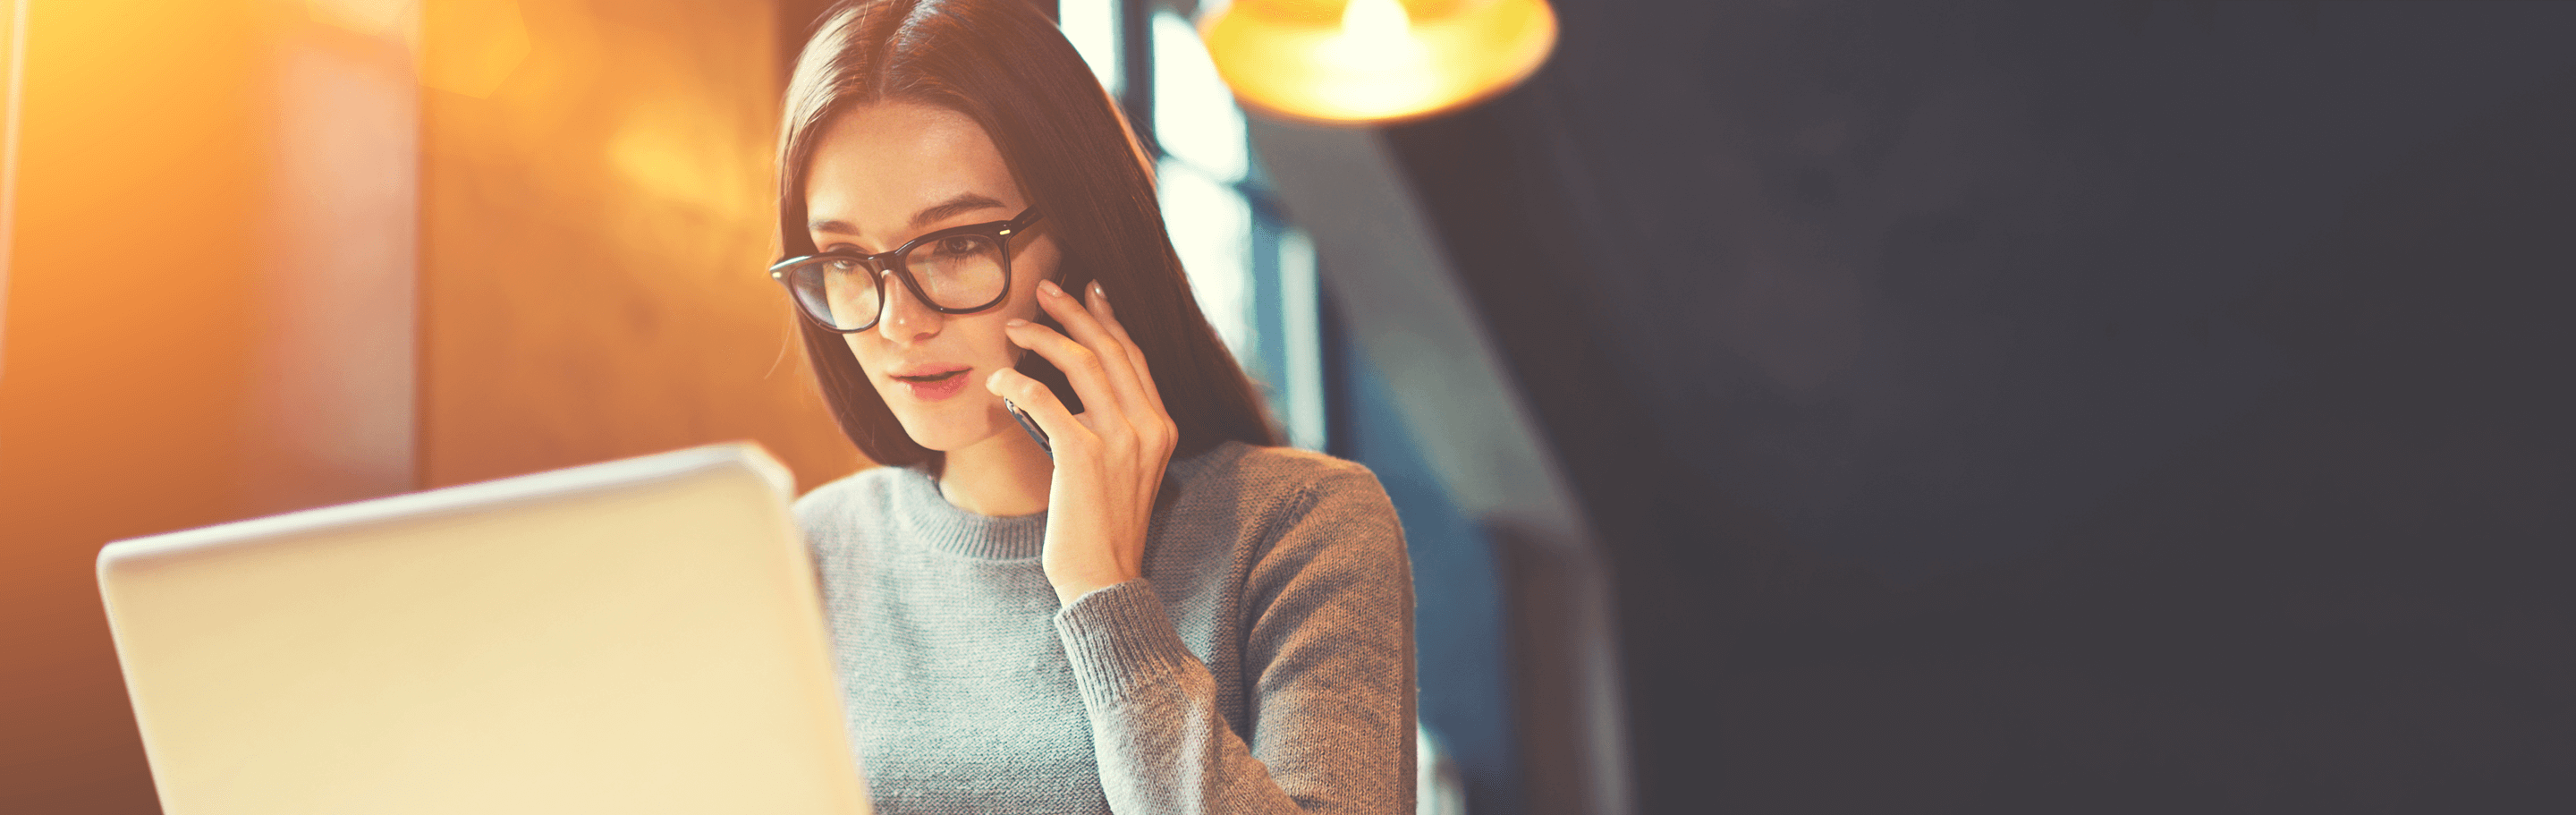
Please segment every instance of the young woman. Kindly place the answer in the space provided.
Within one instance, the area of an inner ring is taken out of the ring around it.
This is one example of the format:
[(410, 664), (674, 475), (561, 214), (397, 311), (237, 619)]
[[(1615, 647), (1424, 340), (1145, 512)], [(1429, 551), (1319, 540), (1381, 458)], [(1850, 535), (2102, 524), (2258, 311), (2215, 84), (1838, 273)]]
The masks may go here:
[(859, 0), (829, 12), (801, 55), (788, 89), (780, 158), (782, 237), (788, 257), (771, 269), (795, 302), (816, 376), (845, 433), (881, 467), (817, 488), (796, 506), (823, 576), (854, 743), (880, 813), (1401, 813), (1412, 809), (1414, 717), (1410, 578), (1399, 525), (1383, 490), (1361, 466), (1275, 445), (1250, 384), (1198, 310), (1159, 217), (1148, 160), (1079, 56), (1028, 0)]

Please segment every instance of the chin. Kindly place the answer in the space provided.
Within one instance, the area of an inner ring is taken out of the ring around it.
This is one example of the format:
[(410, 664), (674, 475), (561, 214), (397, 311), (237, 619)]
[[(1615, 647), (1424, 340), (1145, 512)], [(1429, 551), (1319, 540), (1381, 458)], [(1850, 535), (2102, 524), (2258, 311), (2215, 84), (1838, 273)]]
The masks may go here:
[(933, 409), (896, 412), (898, 421), (912, 440), (925, 448), (943, 453), (956, 451), (991, 438), (997, 430), (991, 416), (998, 409), (998, 399), (992, 406), (986, 406), (979, 401), (973, 405), (940, 405)]

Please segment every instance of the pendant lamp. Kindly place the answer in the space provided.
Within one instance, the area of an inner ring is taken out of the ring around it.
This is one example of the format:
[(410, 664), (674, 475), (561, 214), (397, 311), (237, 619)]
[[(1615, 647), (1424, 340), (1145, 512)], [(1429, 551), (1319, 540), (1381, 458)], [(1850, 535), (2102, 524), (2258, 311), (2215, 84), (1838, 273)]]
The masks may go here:
[(1284, 117), (1328, 124), (1375, 124), (1424, 117), (1461, 107), (1507, 90), (1535, 71), (1547, 58), (1556, 38), (1556, 18), (1544, 0), (1234, 0), (1201, 20), (1199, 30), (1219, 73), (1245, 106)]

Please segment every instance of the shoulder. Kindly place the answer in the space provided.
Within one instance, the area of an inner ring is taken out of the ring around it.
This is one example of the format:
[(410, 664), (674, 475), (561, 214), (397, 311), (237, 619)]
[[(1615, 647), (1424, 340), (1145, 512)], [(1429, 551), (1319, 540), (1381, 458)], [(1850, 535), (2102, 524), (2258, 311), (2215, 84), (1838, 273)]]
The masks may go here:
[(1364, 501), (1386, 503), (1384, 490), (1366, 466), (1318, 452), (1286, 447), (1263, 447), (1228, 441), (1202, 454), (1174, 464), (1173, 473), (1177, 485), (1188, 493), (1213, 494), (1238, 504), (1295, 510), (1321, 502)]
[(1229, 443), (1210, 453), (1219, 456), (1194, 475), (1189, 502), (1206, 518), (1227, 517), (1239, 532), (1233, 539), (1242, 568), (1240, 589), (1249, 607), (1276, 610), (1283, 603), (1310, 607), (1328, 596), (1385, 596), (1398, 598), (1391, 607), (1409, 608), (1410, 568), (1402, 526), (1390, 499), (1372, 472), (1363, 465), (1312, 451)]
[(1316, 452), (1282, 447), (1261, 447), (1230, 442), (1175, 465), (1182, 494), (1170, 519), (1174, 528), (1227, 528), (1239, 531), (1233, 538), (1247, 556), (1269, 567), (1299, 568), (1301, 563), (1329, 552), (1349, 554), (1375, 550), (1401, 558), (1403, 534), (1392, 503), (1371, 471), (1363, 465)]

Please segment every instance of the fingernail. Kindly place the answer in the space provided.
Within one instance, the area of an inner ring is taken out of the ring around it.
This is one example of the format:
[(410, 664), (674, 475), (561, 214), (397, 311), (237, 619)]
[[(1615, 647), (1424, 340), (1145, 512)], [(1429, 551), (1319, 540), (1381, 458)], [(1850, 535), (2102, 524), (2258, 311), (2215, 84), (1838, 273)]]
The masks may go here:
[(1091, 285), (1092, 293), (1094, 297), (1106, 299), (1105, 288), (1101, 283), (1095, 280)]
[(1006, 321), (1006, 326), (1013, 327), (1019, 327), (1028, 325), (1030, 321), (1019, 318), (1013, 318)]
[(1065, 292), (1053, 280), (1042, 280), (1039, 287), (1045, 292), (1051, 295), (1060, 296), (1064, 296)]

